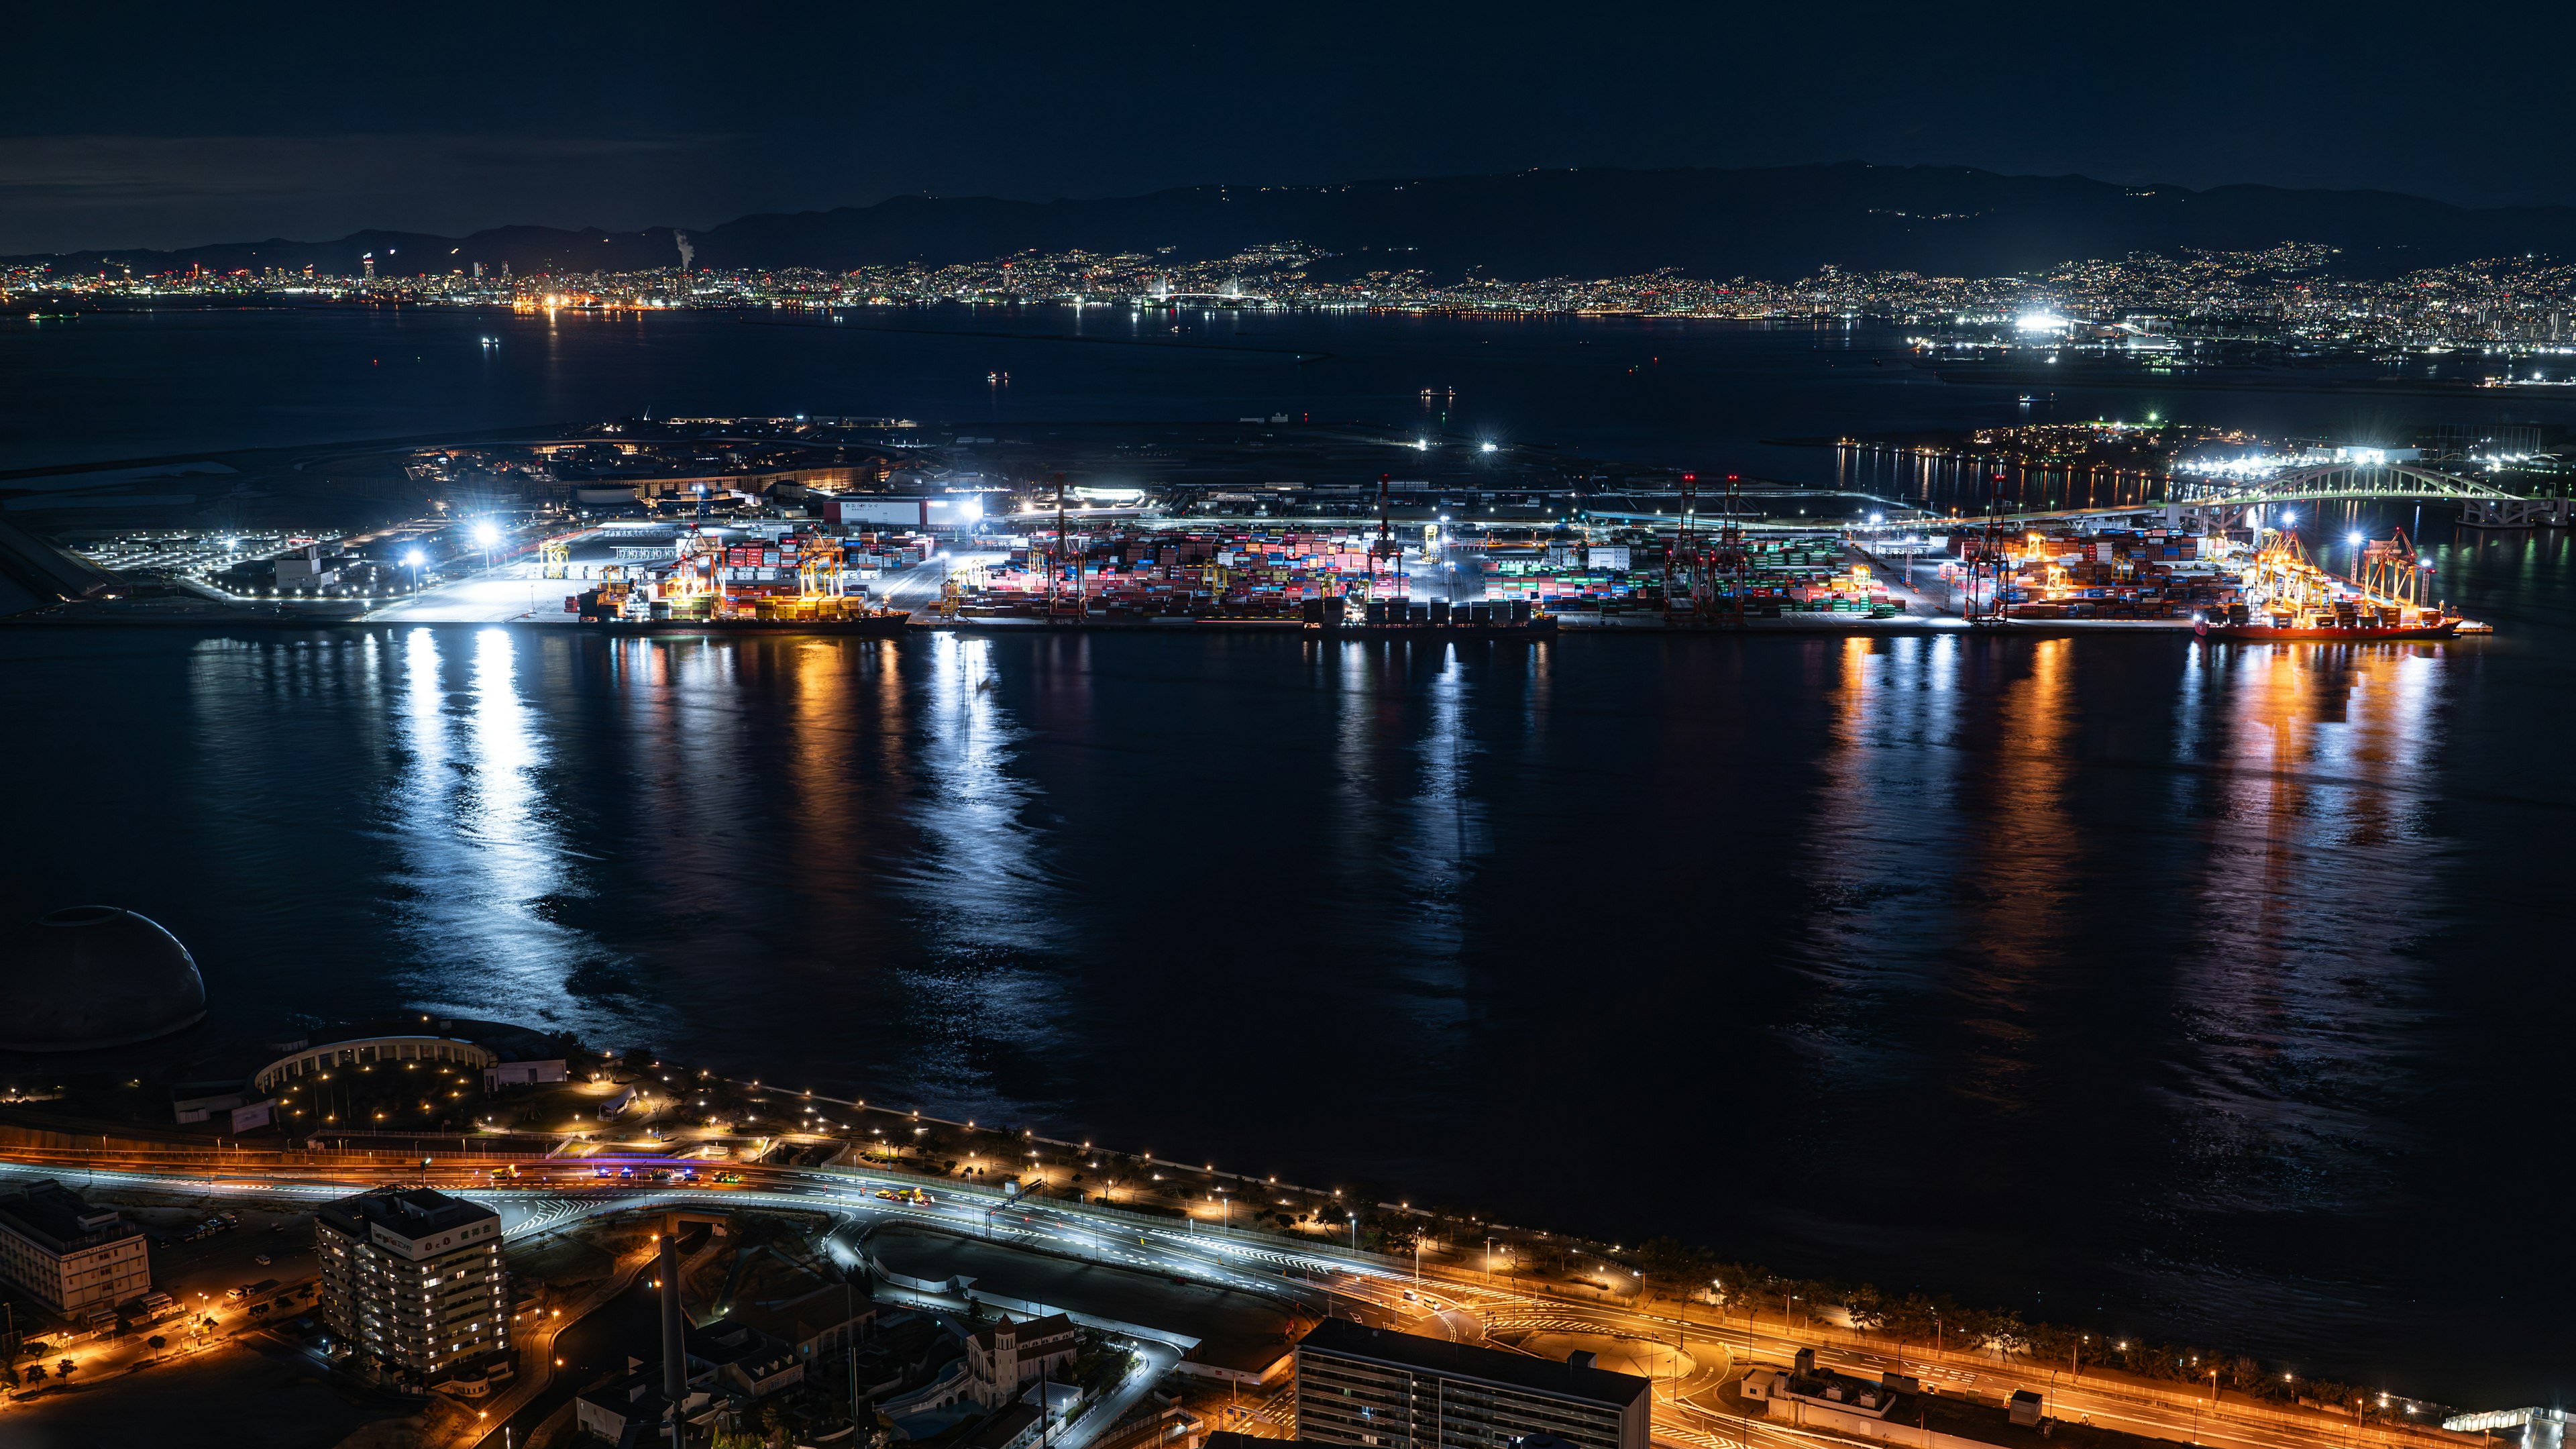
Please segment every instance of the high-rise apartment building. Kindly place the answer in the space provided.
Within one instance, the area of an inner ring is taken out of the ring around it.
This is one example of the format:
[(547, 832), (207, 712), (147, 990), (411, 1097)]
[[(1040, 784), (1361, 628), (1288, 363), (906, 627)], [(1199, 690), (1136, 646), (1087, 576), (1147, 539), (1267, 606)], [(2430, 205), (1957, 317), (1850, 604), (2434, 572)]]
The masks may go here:
[(1648, 1449), (1651, 1403), (1649, 1379), (1597, 1368), (1588, 1352), (1560, 1362), (1380, 1329), (1333, 1317), (1319, 1325), (1296, 1347), (1295, 1439), (1365, 1449), (1508, 1449), (1526, 1439), (1548, 1437), (1587, 1449)]
[(316, 1213), (321, 1308), (336, 1337), (404, 1383), (427, 1386), (508, 1352), (508, 1319), (499, 1216), (489, 1208), (426, 1188), (384, 1188), (329, 1203)]

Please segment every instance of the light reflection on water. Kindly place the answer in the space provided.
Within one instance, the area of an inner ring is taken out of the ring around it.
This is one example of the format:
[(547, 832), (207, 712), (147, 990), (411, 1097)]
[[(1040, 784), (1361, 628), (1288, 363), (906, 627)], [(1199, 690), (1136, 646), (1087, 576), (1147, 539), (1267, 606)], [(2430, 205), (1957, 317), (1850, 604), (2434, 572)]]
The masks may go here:
[[(880, 1098), (1469, 1204), (1510, 1220), (1696, 1237), (1744, 1259), (1926, 1287), (2102, 1325), (2422, 1352), (2476, 1320), (2405, 1247), (2450, 1223), (2433, 1156), (2509, 1102), (2465, 1093), (2459, 1045), (2522, 1023), (2451, 1006), (2493, 969), (2462, 951), (2462, 880), (2508, 875), (2541, 839), (2512, 791), (2447, 787), (2501, 651), (1941, 638), (1563, 641), (1545, 646), (1317, 644), (1240, 636), (717, 641), (412, 628), (331, 640), (127, 640), (115, 668), (6, 640), (28, 704), (4, 741), (105, 797), (57, 814), (61, 849), (11, 848), (9, 907), (122, 897), (180, 927), (207, 965), (219, 1015), (248, 1029), (279, 1009), (337, 1017), (402, 1005), (526, 1021)], [(159, 808), (185, 872), (117, 873), (119, 827)], [(123, 690), (136, 706), (81, 730), (67, 701)], [(1633, 1190), (1568, 1196), (1563, 1184), (1634, 1168)]]
[(566, 987), (598, 945), (546, 918), (548, 904), (575, 889), (571, 860), (540, 787), (547, 752), (516, 677), (521, 655), (510, 630), (490, 628), (467, 635), (415, 628), (398, 635), (400, 682), (392, 704), (398, 767), (378, 816), (397, 857), (387, 883), (411, 967), (394, 975), (412, 1004), (441, 1014), (482, 1019), (511, 1014), (597, 1031), (615, 1020), (575, 1001)]
[[(2287, 1200), (2324, 1215), (2385, 1213), (2410, 1190), (2396, 1164), (2427, 1144), (2434, 1126), (2412, 1121), (2440, 1068), (2410, 1042), (2436, 1001), (2424, 978), (2427, 925), (2450, 909), (2451, 845), (2430, 829), (2430, 787), (2444, 768), (2438, 720), (2443, 651), (2418, 645), (2260, 647), (2192, 654), (2179, 701), (2185, 755), (2200, 767), (2175, 778), (2199, 853), (2192, 880), (2195, 951), (2181, 964), (2180, 1033), (2170, 1086), (2183, 1171), (2172, 1190), (2190, 1211), (2257, 1214)], [(2347, 1305), (2301, 1301), (2285, 1308), (2323, 1333)]]
[[(1048, 864), (1045, 802), (1019, 771), (1016, 756), (1029, 733), (995, 695), (998, 680), (991, 641), (946, 634), (917, 652), (891, 651), (887, 662), (907, 661), (923, 672), (912, 735), (916, 783), (907, 810), (919, 844), (911, 858), (894, 863), (894, 880), (925, 947), (916, 960), (888, 962), (905, 984), (912, 1086), (925, 1095), (950, 1101), (984, 1098), (992, 1091), (988, 1059), (994, 1052), (1043, 1053), (1060, 1010), (1061, 981), (1041, 960), (1065, 934), (1062, 904)], [(1032, 671), (1042, 683), (1080, 678), (1080, 668), (1051, 657)]]

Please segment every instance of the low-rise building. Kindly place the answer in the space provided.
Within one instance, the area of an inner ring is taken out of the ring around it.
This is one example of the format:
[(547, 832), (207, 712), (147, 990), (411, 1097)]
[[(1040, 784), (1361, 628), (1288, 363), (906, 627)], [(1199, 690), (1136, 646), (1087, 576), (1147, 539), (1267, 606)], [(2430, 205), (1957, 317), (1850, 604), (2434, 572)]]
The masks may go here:
[(78, 1317), (144, 1297), (151, 1289), (148, 1245), (142, 1230), (111, 1209), (93, 1206), (54, 1181), (42, 1180), (0, 1196), (0, 1277), (59, 1316)]
[(715, 1385), (757, 1399), (804, 1381), (804, 1361), (790, 1345), (749, 1325), (727, 1318), (705, 1327), (687, 1329), (686, 1350), (692, 1383), (709, 1377)]
[(275, 1100), (251, 1091), (238, 1080), (226, 1079), (215, 1081), (174, 1084), (171, 1093), (175, 1121), (183, 1126), (209, 1121), (221, 1115), (230, 1130), (239, 1134), (271, 1123), (274, 1119)]
[(960, 1449), (1028, 1449), (1040, 1436), (1043, 1419), (1040, 1409), (1032, 1403), (1016, 1402), (1005, 1406), (990, 1416), (963, 1441)]
[(438, 1383), (461, 1368), (507, 1357), (510, 1339), (499, 1217), (492, 1209), (427, 1188), (384, 1188), (328, 1203), (316, 1212), (316, 1231), (322, 1313), (336, 1337), (402, 1383), (425, 1386)]
[(729, 1317), (787, 1343), (803, 1360), (840, 1362), (845, 1350), (866, 1338), (876, 1318), (876, 1305), (863, 1288), (853, 1292), (847, 1286), (806, 1279), (814, 1285), (795, 1296), (771, 1301), (737, 1301)]
[(508, 1087), (557, 1083), (568, 1081), (568, 1062), (563, 1058), (523, 1061), (497, 1061), (485, 1067), (483, 1075), (485, 1091), (489, 1092)]
[[(671, 1417), (669, 1400), (662, 1391), (662, 1369), (640, 1367), (579, 1394), (576, 1399), (576, 1427), (622, 1449), (636, 1449), (669, 1440), (661, 1428)], [(713, 1423), (715, 1412), (708, 1392), (693, 1386), (688, 1389), (680, 1413), (689, 1423), (702, 1428)]]

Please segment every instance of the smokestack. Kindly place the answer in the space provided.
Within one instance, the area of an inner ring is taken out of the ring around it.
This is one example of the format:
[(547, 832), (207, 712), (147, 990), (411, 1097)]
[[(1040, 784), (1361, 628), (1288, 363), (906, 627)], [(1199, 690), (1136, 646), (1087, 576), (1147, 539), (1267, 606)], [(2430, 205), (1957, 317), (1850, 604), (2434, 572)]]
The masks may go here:
[(680, 1260), (677, 1248), (678, 1222), (676, 1215), (666, 1222), (659, 1246), (659, 1266), (662, 1283), (660, 1310), (664, 1364), (664, 1390), (674, 1417), (675, 1446), (682, 1419), (681, 1407), (686, 1397), (687, 1377), (679, 1278)]
[(681, 258), (681, 270), (685, 273), (693, 268), (694, 246), (684, 231), (674, 228), (674, 239)]

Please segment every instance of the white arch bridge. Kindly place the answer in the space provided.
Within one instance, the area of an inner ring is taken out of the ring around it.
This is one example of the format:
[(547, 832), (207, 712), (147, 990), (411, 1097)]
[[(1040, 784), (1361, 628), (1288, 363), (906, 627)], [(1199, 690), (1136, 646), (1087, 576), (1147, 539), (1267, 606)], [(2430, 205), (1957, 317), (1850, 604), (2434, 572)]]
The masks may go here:
[(2462, 508), (2462, 523), (2473, 527), (2514, 528), (2576, 524), (2576, 499), (2528, 498), (2486, 482), (2412, 464), (2336, 462), (2287, 471), (2257, 480), (2216, 479), (2183, 487), (2162, 503), (2018, 512), (2000, 517), (2003, 524), (2079, 518), (2161, 514), (2168, 526), (2210, 531), (2240, 525), (2253, 510), (2311, 502), (2358, 500), (2458, 502)]

